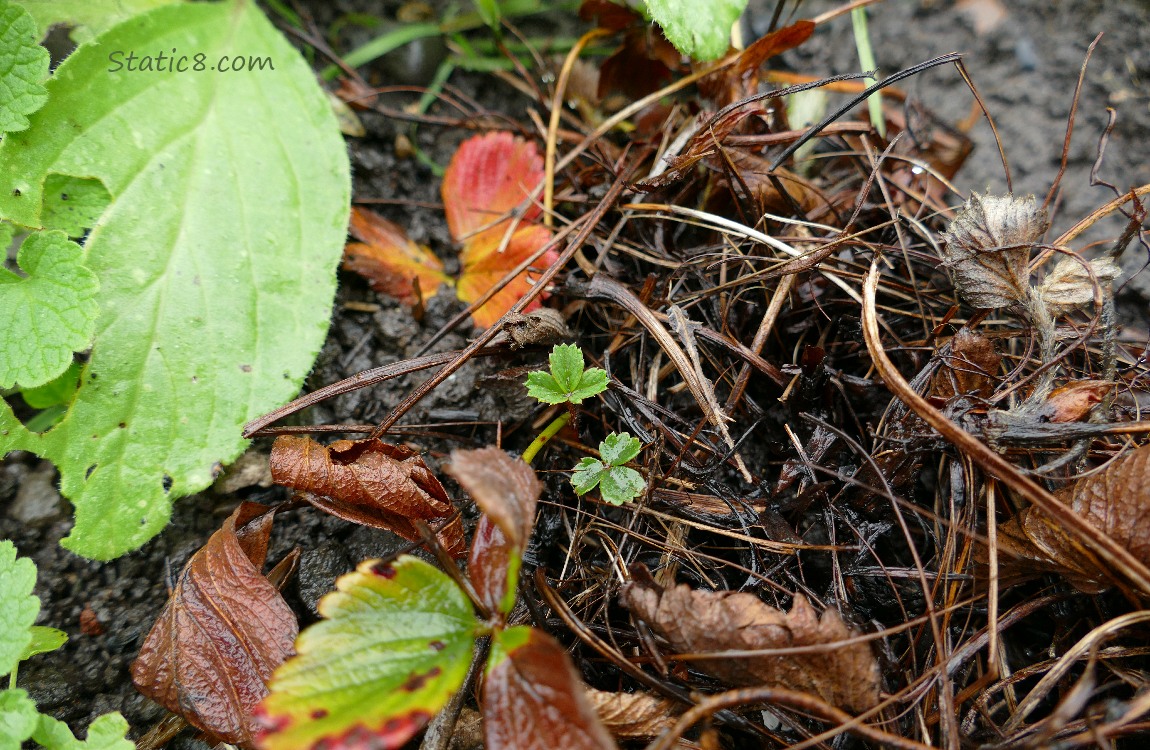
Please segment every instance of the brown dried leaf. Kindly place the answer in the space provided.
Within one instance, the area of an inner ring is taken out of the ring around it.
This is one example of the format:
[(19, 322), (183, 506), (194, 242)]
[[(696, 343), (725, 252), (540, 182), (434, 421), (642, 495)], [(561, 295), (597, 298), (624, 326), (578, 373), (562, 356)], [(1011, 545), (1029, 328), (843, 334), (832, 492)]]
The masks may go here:
[(487, 748), (510, 750), (613, 750), (617, 747), (585, 695), (585, 689), (578, 673), (563, 648), (547, 634), (534, 628), (517, 627), (498, 632), (495, 636), (489, 670), (484, 685), (485, 744)]
[[(290, 436), (277, 437), (270, 460), (273, 480), (278, 484), (303, 492), (303, 498), (316, 507), (340, 518), (371, 527), (388, 529), (413, 542), (422, 538), (411, 520), (435, 521), (452, 516), (454, 509), (442, 485), (416, 452), (403, 447), (391, 445), (375, 439), (353, 441), (341, 440), (326, 447), (305, 436)], [(440, 541), (454, 557), (463, 554), (465, 547), (461, 522), (457, 519), (437, 534)]]
[(762, 37), (745, 48), (731, 64), (700, 80), (698, 84), (701, 94), (715, 102), (717, 106), (724, 107), (758, 92), (760, 66), (768, 59), (803, 44), (813, 33), (816, 24), (808, 20), (800, 20), (793, 24), (776, 30)]
[(980, 196), (974, 192), (958, 213), (943, 237), (943, 261), (953, 270), (955, 288), (967, 302), (977, 308), (993, 308), (1004, 307), (1026, 300), (1029, 288), (1028, 258), (1031, 249), (1050, 225), (1046, 210), (1038, 206), (1034, 196)]
[(495, 447), (453, 451), (447, 470), (473, 498), (477, 504), (501, 529), (511, 544), (523, 550), (534, 526), (536, 505), (543, 488), (532, 468), (524, 462)]
[(265, 506), (244, 502), (185, 566), (162, 614), (153, 627), (131, 669), (133, 683), (140, 692), (216, 738), (248, 747), (252, 745), (251, 711), (267, 693), (266, 681), (291, 652), (299, 628), (294, 615), (273, 584), (261, 573), (274, 516)]
[(958, 331), (951, 342), (950, 357), (936, 378), (933, 391), (937, 398), (949, 399), (957, 395), (973, 394), (985, 400), (993, 394), (1001, 356), (993, 342), (976, 331), (964, 327)]
[(1079, 421), (1088, 415), (1095, 405), (1099, 404), (1112, 389), (1114, 384), (1108, 381), (1082, 380), (1072, 381), (1061, 387), (1053, 390), (1039, 411), (1039, 416), (1049, 422), (1060, 423)]
[[(1057, 498), (1090, 523), (1127, 549), (1141, 562), (1150, 563), (1150, 496), (1145, 489), (1150, 483), (1150, 445), (1144, 445), (1116, 461), (1103, 472), (1087, 477), (1056, 493)], [(1094, 556), (1055, 522), (1038, 509), (1031, 506), (1002, 527), (1007, 534), (1025, 539), (1032, 546), (1032, 550), (1020, 549), (1018, 556), (1030, 558), (1041, 564), (1051, 564), (1065, 574), (1076, 587), (1088, 592), (1101, 590), (1109, 579)]]
[(642, 692), (628, 693), (602, 691), (588, 688), (584, 693), (606, 727), (615, 737), (627, 739), (649, 739), (661, 735), (672, 727), (677, 717), (685, 710), (681, 703)]
[(513, 597), (509, 602), (507, 595), (512, 583), (509, 579), (509, 573), (513, 557), (518, 560), (501, 529), (486, 515), (482, 515), (473, 536), (468, 562), (468, 576), (481, 601), (491, 612), (505, 615), (514, 603)]
[(624, 586), (619, 597), (622, 603), (668, 641), (674, 650), (681, 653), (703, 653), (728, 650), (778, 649), (825, 644), (829, 647), (818, 652), (767, 656), (704, 659), (692, 662), (702, 670), (733, 686), (760, 686), (783, 687), (815, 694), (827, 702), (857, 713), (877, 705), (879, 697), (879, 673), (876, 659), (867, 643), (854, 643), (841, 648), (834, 645), (857, 634), (848, 629), (837, 611), (829, 608), (820, 618), (802, 594), (796, 596), (790, 613), (773, 608), (749, 593), (701, 591), (681, 585), (661, 591), (655, 584), (632, 580)]
[[(721, 153), (715, 153), (705, 158), (703, 163), (724, 175), (723, 185), (740, 195), (745, 193), (744, 186), (751, 194), (749, 198), (757, 203), (761, 211), (775, 213), (790, 213), (792, 204), (781, 192), (772, 177), (778, 180), (792, 200), (798, 204), (804, 213), (808, 214), (825, 202), (811, 184), (794, 173), (782, 168), (770, 169), (770, 161), (744, 149), (734, 148), (724, 148)], [(728, 176), (732, 169), (737, 173), (738, 177)]]
[[(1081, 260), (1073, 257), (1064, 257), (1054, 267), (1041, 284), (1039, 290), (1049, 310), (1056, 315), (1064, 314), (1092, 303), (1094, 298), (1094, 283)], [(1103, 301), (1111, 295), (1113, 281), (1121, 274), (1121, 269), (1113, 259), (1105, 257), (1090, 261), (1089, 265), (1098, 283)]]

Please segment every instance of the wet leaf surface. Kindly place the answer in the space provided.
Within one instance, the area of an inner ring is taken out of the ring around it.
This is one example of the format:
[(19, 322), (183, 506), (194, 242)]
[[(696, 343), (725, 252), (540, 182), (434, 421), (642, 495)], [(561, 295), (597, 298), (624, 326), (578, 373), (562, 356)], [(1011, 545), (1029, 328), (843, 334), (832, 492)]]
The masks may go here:
[(809, 692), (847, 711), (860, 712), (878, 703), (880, 677), (876, 660), (868, 643), (856, 643), (839, 647), (838, 643), (859, 634), (848, 628), (836, 610), (828, 609), (820, 617), (802, 594), (795, 597), (790, 613), (771, 607), (750, 593), (696, 591), (683, 584), (662, 591), (652, 582), (630, 581), (619, 594), (622, 603), (668, 641), (675, 652), (694, 654), (727, 650), (779, 649), (823, 645), (827, 648), (795, 654), (711, 658), (690, 663), (732, 686), (765, 685)]
[(514, 603), (514, 584), (519, 571), (520, 556), (513, 546), (509, 544), (501, 529), (485, 514), (480, 519), (472, 539), (467, 570), (468, 576), (483, 604), (492, 612), (507, 615)]
[(333, 750), (360, 748), (392, 749), (401, 747), (426, 724), (463, 682), (471, 659), (478, 624), (467, 597), (448, 576), (426, 562), (403, 555), (392, 562), (368, 560), (337, 581), (337, 591), (324, 597), (318, 608), (323, 620), (303, 631), (296, 643), (297, 654), (277, 670), (270, 684), (271, 692), (256, 711), (258, 726), (257, 745), (264, 750), (323, 747)]
[[(461, 272), (456, 293), (464, 302), (473, 302), (489, 290), (509, 272), (551, 240), (550, 230), (532, 223), (541, 215), (538, 206), (530, 200), (516, 225), (510, 217), (543, 180), (543, 162), (534, 144), (503, 131), (471, 137), (457, 150), (444, 176), (441, 191), (451, 236), (463, 245), (460, 255)], [(491, 326), (531, 288), (530, 272), (524, 271), (473, 314), (474, 323), (482, 329)], [(559, 255), (551, 249), (533, 267), (543, 269), (555, 262)], [(523, 311), (528, 312), (539, 307), (538, 299)]]
[(276, 589), (261, 572), (274, 516), (265, 506), (244, 502), (185, 566), (161, 616), (154, 625), (132, 667), (132, 679), (138, 690), (210, 735), (233, 744), (251, 745), (253, 728), (250, 712), (267, 693), (266, 682), (289, 654), (298, 631), (296, 617)]
[[(281, 436), (275, 441), (270, 460), (273, 480), (277, 483), (305, 493), (304, 498), (313, 505), (340, 518), (371, 527), (388, 529), (412, 541), (419, 541), (421, 537), (411, 520), (417, 519), (429, 522), (449, 518), (455, 511), (442, 485), (417, 453), (404, 447), (391, 445), (375, 439), (354, 441), (342, 440), (326, 446), (303, 436)], [(457, 519), (438, 534), (440, 540), (452, 555), (461, 555), (465, 549), (461, 522)]]
[(494, 446), (476, 450), (458, 450), (452, 452), (447, 472), (458, 481), (479, 506), (502, 530), (511, 544), (522, 550), (530, 536), (535, 519), (535, 509), (543, 487), (530, 466)]
[(352, 207), (349, 233), (360, 242), (346, 244), (344, 253), (343, 268), (359, 274), (368, 280), (374, 291), (393, 297), (410, 306), (425, 302), (434, 296), (441, 285), (454, 283), (443, 271), (443, 264), (430, 249), (411, 240), (401, 227), (366, 209)]
[(581, 679), (563, 648), (551, 637), (539, 630), (525, 627), (516, 627), (497, 633), (494, 639), (485, 686), (483, 706), (486, 747), (510, 750), (600, 750), (617, 747), (585, 695)]

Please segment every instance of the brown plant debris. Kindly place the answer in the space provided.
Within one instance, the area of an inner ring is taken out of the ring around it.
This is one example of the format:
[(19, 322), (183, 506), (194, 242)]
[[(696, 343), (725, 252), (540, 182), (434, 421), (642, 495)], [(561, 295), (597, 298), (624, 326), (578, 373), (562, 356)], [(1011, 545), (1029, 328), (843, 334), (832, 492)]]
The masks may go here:
[[(305, 436), (279, 436), (273, 446), (270, 461), (273, 480), (277, 483), (302, 492), (305, 500), (321, 510), (356, 523), (390, 530), (412, 541), (419, 541), (422, 537), (411, 520), (432, 521), (446, 519), (454, 513), (454, 509), (442, 485), (417, 453), (407, 448), (388, 444), (376, 439), (354, 441), (340, 440), (327, 447)], [(461, 555), (465, 549), (461, 525), (458, 519), (439, 532), (439, 539), (452, 555)]]
[(274, 517), (265, 506), (244, 502), (185, 566), (161, 616), (154, 625), (131, 668), (132, 680), (139, 691), (218, 740), (251, 748), (253, 731), (251, 711), (267, 693), (266, 681), (291, 652), (298, 629), (296, 617), (273, 584), (261, 573)]
[(681, 654), (700, 654), (733, 650), (741, 651), (826, 646), (793, 654), (721, 656), (691, 661), (701, 669), (732, 686), (784, 687), (811, 693), (834, 705), (856, 713), (870, 708), (878, 703), (880, 678), (877, 660), (867, 642), (837, 645), (859, 634), (848, 628), (837, 611), (829, 608), (820, 617), (802, 594), (796, 595), (789, 613), (769, 606), (751, 593), (693, 590), (684, 583), (661, 591), (656, 585), (635, 580), (624, 585), (619, 601), (669, 642), (672, 649)]
[(1046, 210), (1038, 206), (1034, 197), (997, 196), (972, 194), (943, 236), (943, 260), (953, 271), (956, 290), (967, 302), (977, 308), (993, 308), (1004, 307), (1024, 301), (1028, 297), (1029, 283), (1028, 261), (1031, 248), (1047, 230), (1049, 221)]

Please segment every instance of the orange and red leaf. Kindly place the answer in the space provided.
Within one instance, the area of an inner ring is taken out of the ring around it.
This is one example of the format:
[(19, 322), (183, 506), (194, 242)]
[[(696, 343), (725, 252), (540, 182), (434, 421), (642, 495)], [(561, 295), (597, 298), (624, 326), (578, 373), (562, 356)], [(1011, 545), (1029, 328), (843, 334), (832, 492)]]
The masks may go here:
[[(550, 241), (552, 232), (541, 226), (524, 226), (516, 231), (503, 251), (499, 252), (502, 234), (493, 236), (487, 231), (465, 246), (461, 256), (462, 271), (456, 287), (458, 298), (468, 303), (475, 301), (497, 284), (512, 270)], [(521, 272), (472, 315), (475, 325), (481, 329), (491, 326), (529, 291), (539, 273), (558, 261), (558, 252), (549, 249), (528, 270)], [(525, 313), (540, 308), (543, 294), (524, 309)]]
[(345, 248), (343, 268), (357, 273), (367, 279), (375, 291), (395, 298), (408, 305), (425, 302), (433, 296), (442, 284), (452, 284), (451, 278), (443, 272), (443, 264), (430, 249), (411, 240), (401, 227), (369, 210), (352, 207), (350, 233), (358, 242), (348, 243)]

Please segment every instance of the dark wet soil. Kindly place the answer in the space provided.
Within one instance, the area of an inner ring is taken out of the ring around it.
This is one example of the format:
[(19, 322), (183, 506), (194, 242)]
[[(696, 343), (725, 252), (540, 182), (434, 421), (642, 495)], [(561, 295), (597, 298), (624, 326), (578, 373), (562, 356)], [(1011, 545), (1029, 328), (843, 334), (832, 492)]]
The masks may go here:
[[(974, 81), (994, 116), (1010, 160), (1016, 190), (1044, 194), (1057, 171), (1072, 93), (1087, 46), (1099, 30), (1107, 32), (1089, 68), (1054, 227), (1064, 228), (1114, 196), (1106, 188), (1089, 186), (1089, 175), (1110, 106), (1119, 112), (1101, 175), (1121, 189), (1150, 182), (1150, 48), (1147, 44), (1150, 8), (1143, 2), (1088, 3), (1010, 2), (1007, 18), (995, 29), (978, 33), (958, 2), (887, 2), (872, 13), (871, 31), (879, 64), (888, 73), (945, 52), (961, 51)], [(31, 456), (15, 453), (0, 468), (0, 537), (13, 539), (22, 554), (32, 557), (40, 570), (36, 591), (43, 603), (39, 622), (65, 629), (71, 638), (62, 650), (24, 664), (19, 679), (44, 710), (82, 730), (95, 715), (120, 709), (138, 736), (165, 713), (132, 689), (127, 668), (165, 602), (168, 583), (241, 499), (279, 503), (285, 493), (259, 484), (260, 460), (270, 442), (257, 440), (248, 459), (257, 477), (249, 486), (216, 489), (176, 502), (171, 527), (141, 550), (104, 564), (75, 557), (57, 545), (69, 527), (67, 503), (56, 493), (54, 469)], [(343, 277), (330, 335), (308, 386), (314, 387), (411, 355), (461, 306), (444, 295), (431, 302), (421, 323), (390, 301), (376, 297), (357, 279)], [(309, 511), (294, 511), (277, 521), (272, 562), (296, 545), (304, 549), (300, 575), (287, 592), (291, 603), (306, 614), (335, 578), (365, 557), (384, 555), (404, 543), (388, 533), (364, 529)], [(455, 443), (415, 432), (405, 435), (414, 446), (429, 451), (432, 464), (448, 446), (491, 441), (499, 419), (509, 427), (530, 413), (524, 396), (489, 379), (496, 365), (476, 363), (458, 373), (413, 412), (406, 422), (443, 421), (478, 423), (454, 428)], [(369, 136), (351, 141), (356, 198), (395, 198), (435, 204), (439, 181), (419, 161), (395, 157), (396, 125), (375, 114), (362, 117)], [(378, 419), (421, 379), (417, 375), (336, 399), (301, 416), (305, 422), (370, 422)], [(796, 71), (826, 75), (858, 70), (848, 18), (842, 17), (786, 60)], [(946, 66), (916, 78), (905, 88), (949, 123), (969, 115), (972, 96), (953, 68)], [(982, 122), (969, 133), (977, 149), (955, 182), (963, 189), (1006, 188), (991, 131)], [(378, 209), (449, 258), (449, 239), (438, 210), (387, 205)], [(1150, 271), (1128, 283), (1118, 299), (1132, 335), (1145, 337)], [(460, 77), (460, 87), (518, 117), (527, 103), (509, 88)], [(463, 134), (420, 127), (417, 143), (436, 160), (444, 164)], [(379, 11), (372, 3), (311, 3), (321, 28), (344, 11)], [(444, 337), (437, 350), (465, 346), (468, 329)], [(1133, 272), (1147, 261), (1145, 252), (1132, 247), (1124, 263)], [(802, 9), (811, 16), (832, 4), (809, 2)], [(175, 746), (194, 742), (185, 735)]]

